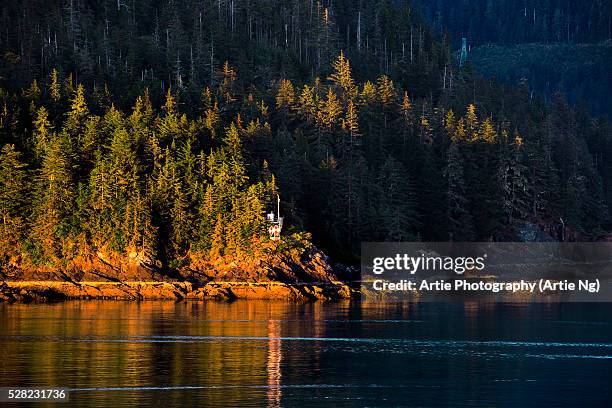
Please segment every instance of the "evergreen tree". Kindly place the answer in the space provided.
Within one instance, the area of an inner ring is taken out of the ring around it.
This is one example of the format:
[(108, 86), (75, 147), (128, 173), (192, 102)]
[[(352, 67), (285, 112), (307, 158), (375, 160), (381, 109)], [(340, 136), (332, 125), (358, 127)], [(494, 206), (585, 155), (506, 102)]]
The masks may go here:
[(340, 104), (336, 95), (330, 87), (328, 90), (327, 96), (325, 100), (321, 102), (321, 105), (317, 113), (318, 113), (317, 119), (320, 127), (325, 130), (331, 132), (337, 124), (340, 117), (342, 113), (342, 108)]
[(478, 132), (477, 134), (478, 126), (478, 120), (475, 106), (471, 103), (467, 108), (467, 112), (465, 118), (465, 122), (467, 129), (467, 133), (470, 141), (474, 141), (478, 139)]
[(61, 97), (61, 91), (59, 81), (57, 68), (56, 70), (54, 67), (50, 74), (50, 78), (49, 93), (51, 99), (54, 103), (58, 103), (60, 101)]
[(352, 77), (351, 69), (349, 61), (345, 58), (343, 50), (333, 64), (334, 71), (328, 79), (333, 83), (341, 90), (343, 98), (346, 99), (351, 100), (356, 97), (357, 92), (357, 88)]
[(26, 166), (21, 160), (21, 154), (16, 150), (14, 145), (5, 144), (0, 153), (0, 217), (1, 221), (0, 228), (0, 264), (4, 263), (5, 257), (19, 253), (26, 231), (26, 226), (24, 217), (27, 213), (28, 203), (28, 180), (26, 170)]
[(295, 90), (291, 81), (284, 79), (281, 80), (276, 98), (276, 105), (277, 109), (283, 109), (289, 112), (293, 107), (296, 101)]
[(447, 200), (447, 218), (449, 225), (449, 240), (454, 241), (469, 241), (474, 239), (474, 234), (471, 215), (468, 209), (468, 200), (466, 196), (465, 182), (464, 178), (463, 159), (458, 144), (452, 143), (448, 151), (447, 163), (445, 171), (445, 175), (447, 183), (447, 190), (446, 194)]
[(396, 97), (396, 93), (393, 81), (386, 75), (383, 75), (378, 78), (377, 83), (377, 94), (380, 102), (384, 107), (388, 107), (394, 102)]
[(383, 205), (381, 209), (381, 214), (383, 229), (383, 240), (400, 242), (415, 239), (415, 232), (418, 227), (418, 216), (415, 209), (416, 203), (415, 195), (412, 182), (400, 163), (396, 161), (393, 157), (389, 157), (381, 168), (381, 173), (379, 182), (382, 187), (382, 199)]
[(44, 153), (36, 187), (34, 193), (34, 207), (31, 234), (31, 238), (38, 249), (37, 253), (41, 255), (41, 261), (52, 262), (59, 258), (72, 256), (70, 250), (73, 233), (72, 217), (75, 206), (75, 186), (71, 170), (70, 149), (68, 140), (61, 136), (50, 144)]
[(48, 112), (44, 107), (40, 107), (37, 111), (34, 123), (33, 136), (33, 146), (36, 158), (41, 158), (52, 139), (52, 125), (49, 119)]
[(349, 134), (350, 138), (350, 146), (352, 147), (355, 138), (360, 135), (358, 119), (357, 111), (355, 105), (352, 100), (349, 100), (344, 120), (343, 121), (343, 129)]

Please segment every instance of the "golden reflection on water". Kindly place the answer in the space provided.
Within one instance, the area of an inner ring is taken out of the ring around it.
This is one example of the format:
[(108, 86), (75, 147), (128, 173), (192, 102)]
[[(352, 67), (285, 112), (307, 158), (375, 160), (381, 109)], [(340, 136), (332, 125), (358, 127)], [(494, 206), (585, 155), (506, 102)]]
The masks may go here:
[[(233, 303), (81, 301), (56, 304), (24, 305), (1, 305), (0, 333), (4, 338), (2, 342), (3, 376), (0, 386), (21, 385), (81, 388), (116, 387), (120, 388), (157, 386), (172, 387), (203, 387), (204, 399), (214, 405), (219, 401), (241, 404), (259, 394), (261, 399), (257, 406), (281, 407), (283, 368), (302, 356), (296, 352), (283, 356), (283, 336), (320, 338), (325, 335), (322, 304), (293, 304), (281, 302), (237, 302)], [(142, 394), (121, 392), (122, 403), (141, 401)], [(309, 353), (310, 365), (319, 366), (320, 352), (315, 346)]]
[(269, 407), (280, 407), (281, 395), (281, 364), (282, 358), (280, 321), (270, 320), (268, 323), (268, 359), (267, 363), (268, 383), (268, 390), (267, 395)]

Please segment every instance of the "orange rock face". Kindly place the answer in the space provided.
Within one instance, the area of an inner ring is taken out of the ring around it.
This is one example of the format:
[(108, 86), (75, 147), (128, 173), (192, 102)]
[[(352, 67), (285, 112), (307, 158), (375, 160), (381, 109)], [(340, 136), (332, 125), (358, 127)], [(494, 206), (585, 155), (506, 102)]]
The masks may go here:
[(259, 283), (231, 282), (211, 283), (198, 287), (186, 282), (81, 282), (77, 283), (50, 281), (21, 281), (17, 282), (5, 282), (0, 285), (0, 301), (17, 302), (28, 302), (79, 299), (149, 300), (227, 300), (244, 299), (300, 301), (347, 299), (357, 294), (347, 286), (340, 283), (328, 284), (319, 286), (306, 284), (292, 285), (277, 282)]
[(171, 268), (149, 259), (138, 253), (119, 254), (110, 252), (97, 251), (89, 256), (80, 256), (63, 263), (60, 267), (27, 265), (27, 262), (19, 262), (0, 268), (0, 301), (30, 301), (64, 299), (110, 299), (133, 300), (163, 299), (180, 300), (274, 299), (279, 300), (301, 301), (334, 299), (351, 297), (353, 293), (347, 286), (339, 282), (327, 256), (307, 241), (296, 239), (290, 243), (286, 241), (276, 242), (269, 241), (253, 243), (254, 250), (248, 253), (225, 254), (218, 259), (211, 260), (201, 254), (191, 253), (186, 256), (181, 265)]

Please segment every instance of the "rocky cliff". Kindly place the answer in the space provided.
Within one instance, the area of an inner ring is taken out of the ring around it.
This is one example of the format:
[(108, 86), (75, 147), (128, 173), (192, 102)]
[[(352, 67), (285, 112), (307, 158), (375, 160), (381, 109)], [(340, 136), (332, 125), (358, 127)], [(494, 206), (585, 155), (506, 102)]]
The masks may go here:
[(97, 298), (134, 300), (157, 299), (266, 299), (311, 300), (346, 298), (351, 296), (351, 290), (339, 281), (327, 255), (305, 240), (293, 240), (292, 244), (268, 242), (257, 246), (257, 251), (238, 254), (227, 254), (221, 258), (210, 260), (200, 254), (188, 254), (180, 265), (169, 267), (137, 254), (120, 254), (98, 251), (87, 256), (79, 256), (60, 265), (31, 265), (13, 260), (0, 266), (0, 300), (11, 301), (39, 301), (61, 299), (88, 299)]

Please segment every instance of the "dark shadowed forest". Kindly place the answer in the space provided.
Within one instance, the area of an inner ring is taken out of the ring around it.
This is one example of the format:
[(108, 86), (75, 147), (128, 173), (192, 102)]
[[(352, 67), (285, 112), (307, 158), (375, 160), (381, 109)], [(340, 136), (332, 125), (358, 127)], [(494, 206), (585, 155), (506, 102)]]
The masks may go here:
[(471, 61), (477, 71), (489, 77), (496, 77), (512, 85), (524, 84), (549, 101), (553, 101), (555, 93), (562, 91), (570, 102), (582, 105), (595, 115), (612, 115), (612, 77), (610, 73), (612, 65), (612, 3), (608, 0), (587, 0), (581, 1), (549, 0), (414, 0), (413, 4), (425, 15), (441, 37), (450, 37), (455, 51), (461, 47), (461, 39), (466, 37)]
[[(480, 76), (471, 63), (460, 68), (455, 53), (456, 32), (441, 36), (409, 1), (371, 0), (255, 0), (25, 0), (1, 3), (0, 12), (0, 262), (52, 265), (86, 254), (105, 251), (176, 266), (197, 258), (221, 259), (228, 254), (250, 254), (269, 239), (265, 214), (275, 208), (278, 193), (285, 222), (282, 241), (309, 239), (342, 259), (358, 256), (361, 241), (446, 240), (461, 241), (506, 239), (517, 226), (529, 222), (549, 230), (562, 221), (574, 239), (596, 240), (611, 226), (609, 208), (612, 201), (612, 130), (610, 123), (568, 103), (560, 92), (547, 101), (534, 96), (526, 84), (509, 86)], [(570, 19), (561, 16), (557, 27), (538, 28), (540, 39), (601, 40), (609, 37), (609, 12), (590, 26), (588, 10)], [(516, 40), (521, 27), (499, 32), (500, 39)]]

